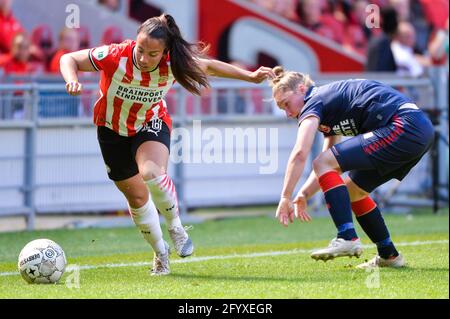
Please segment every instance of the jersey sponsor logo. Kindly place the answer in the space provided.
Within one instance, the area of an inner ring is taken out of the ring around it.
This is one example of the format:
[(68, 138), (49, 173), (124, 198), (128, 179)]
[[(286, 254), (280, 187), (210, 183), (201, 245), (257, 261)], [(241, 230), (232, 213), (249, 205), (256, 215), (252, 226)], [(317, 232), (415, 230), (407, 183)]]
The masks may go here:
[(103, 46), (103, 47), (98, 48), (93, 51), (93, 55), (95, 58), (95, 59), (99, 61), (105, 58), (108, 54), (108, 50), (109, 50), (107, 46)]
[(358, 130), (354, 119), (352, 118), (350, 119), (346, 119), (339, 122), (339, 124), (334, 125), (332, 129), (333, 129), (333, 131), (336, 135), (351, 136), (355, 136), (358, 134)]
[(140, 87), (127, 87), (119, 85), (115, 93), (116, 96), (123, 99), (132, 101), (136, 102), (149, 103), (153, 104), (159, 102), (163, 97), (165, 93), (164, 89), (157, 90), (144, 88)]

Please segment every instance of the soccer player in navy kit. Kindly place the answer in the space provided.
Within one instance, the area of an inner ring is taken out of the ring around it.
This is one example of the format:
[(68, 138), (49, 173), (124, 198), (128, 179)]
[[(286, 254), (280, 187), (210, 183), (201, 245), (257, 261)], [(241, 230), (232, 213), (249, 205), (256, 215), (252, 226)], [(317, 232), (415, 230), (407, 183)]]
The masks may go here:
[[(396, 250), (379, 209), (369, 195), (375, 188), (393, 178), (402, 180), (430, 148), (433, 140), (434, 130), (430, 120), (411, 100), (392, 88), (375, 81), (361, 79), (338, 81), (317, 88), (308, 75), (296, 72), (286, 71), (277, 66), (274, 70), (276, 77), (271, 80), (273, 96), (279, 108), (285, 111), (287, 116), (298, 119), (299, 126), (296, 143), (288, 161), (283, 188), (276, 215), (280, 222), (286, 226), (296, 217), (303, 221), (312, 220), (306, 210), (307, 200), (320, 189), (323, 191), (328, 208), (338, 233), (328, 247), (312, 252), (311, 257), (317, 260), (327, 260), (342, 256), (361, 256), (362, 246), (354, 227), (352, 219), (352, 210), (361, 226), (371, 240), (377, 245), (378, 255), (357, 268), (378, 267), (402, 267), (406, 264), (403, 256)], [(293, 191), (301, 176), (314, 139), (315, 134), (319, 129), (325, 136), (322, 152), (313, 162), (313, 170), (293, 201)], [(339, 143), (340, 135), (353, 137)], [(340, 175), (348, 171), (348, 176), (344, 181)]]

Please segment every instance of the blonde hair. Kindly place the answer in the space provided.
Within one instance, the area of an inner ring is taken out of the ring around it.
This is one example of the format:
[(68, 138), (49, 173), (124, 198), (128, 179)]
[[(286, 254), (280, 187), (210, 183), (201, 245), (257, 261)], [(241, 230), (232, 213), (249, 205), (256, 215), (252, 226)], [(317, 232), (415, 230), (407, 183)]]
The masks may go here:
[(303, 84), (308, 88), (315, 85), (314, 81), (310, 77), (308, 74), (290, 71), (285, 71), (282, 66), (277, 66), (272, 70), (275, 74), (275, 78), (270, 81), (270, 85), (272, 89), (273, 94), (279, 90), (282, 90), (282, 92), (291, 91), (297, 91), (298, 85)]

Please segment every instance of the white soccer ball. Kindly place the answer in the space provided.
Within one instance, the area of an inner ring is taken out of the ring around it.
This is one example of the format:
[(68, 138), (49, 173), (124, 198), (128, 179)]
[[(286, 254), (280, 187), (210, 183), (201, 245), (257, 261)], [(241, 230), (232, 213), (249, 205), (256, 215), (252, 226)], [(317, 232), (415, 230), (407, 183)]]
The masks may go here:
[(58, 244), (51, 240), (47, 239), (39, 239), (29, 242), (21, 251), (18, 260), (18, 266), (21, 276), (29, 283), (54, 283), (58, 282), (64, 272), (67, 263), (64, 251)]

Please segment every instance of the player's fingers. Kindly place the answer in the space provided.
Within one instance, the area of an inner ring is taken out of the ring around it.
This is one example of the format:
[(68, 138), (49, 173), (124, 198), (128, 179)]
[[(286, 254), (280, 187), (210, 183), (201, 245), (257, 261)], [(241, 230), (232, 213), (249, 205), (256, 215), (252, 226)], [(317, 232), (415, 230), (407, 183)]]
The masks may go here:
[(80, 93), (82, 92), (82, 88), (83, 88), (81, 83), (77, 82), (78, 86), (77, 88), (77, 92)]
[(288, 226), (288, 218), (285, 214), (283, 217), (283, 224), (284, 226)]
[(274, 78), (275, 76), (275, 75), (271, 69), (267, 68), (262, 70), (261, 71), (262, 76), (264, 79), (269, 78)]
[(280, 211), (278, 210), (276, 214), (276, 217), (281, 224), (282, 222), (282, 215)]
[(70, 95), (73, 95), (73, 88), (74, 84), (75, 83), (71, 82), (66, 85), (67, 91)]
[(79, 95), (77, 94), (81, 93), (82, 87), (81, 83), (74, 81), (75, 82), (70, 82), (66, 84), (66, 89), (69, 94), (74, 95)]
[(266, 66), (265, 71), (266, 71), (269, 78), (275, 78), (276, 76), (272, 69), (273, 68), (267, 68)]
[(301, 212), (300, 210), (300, 217), (301, 221), (308, 222), (312, 220), (308, 213), (307, 214), (306, 210), (302, 210)]

